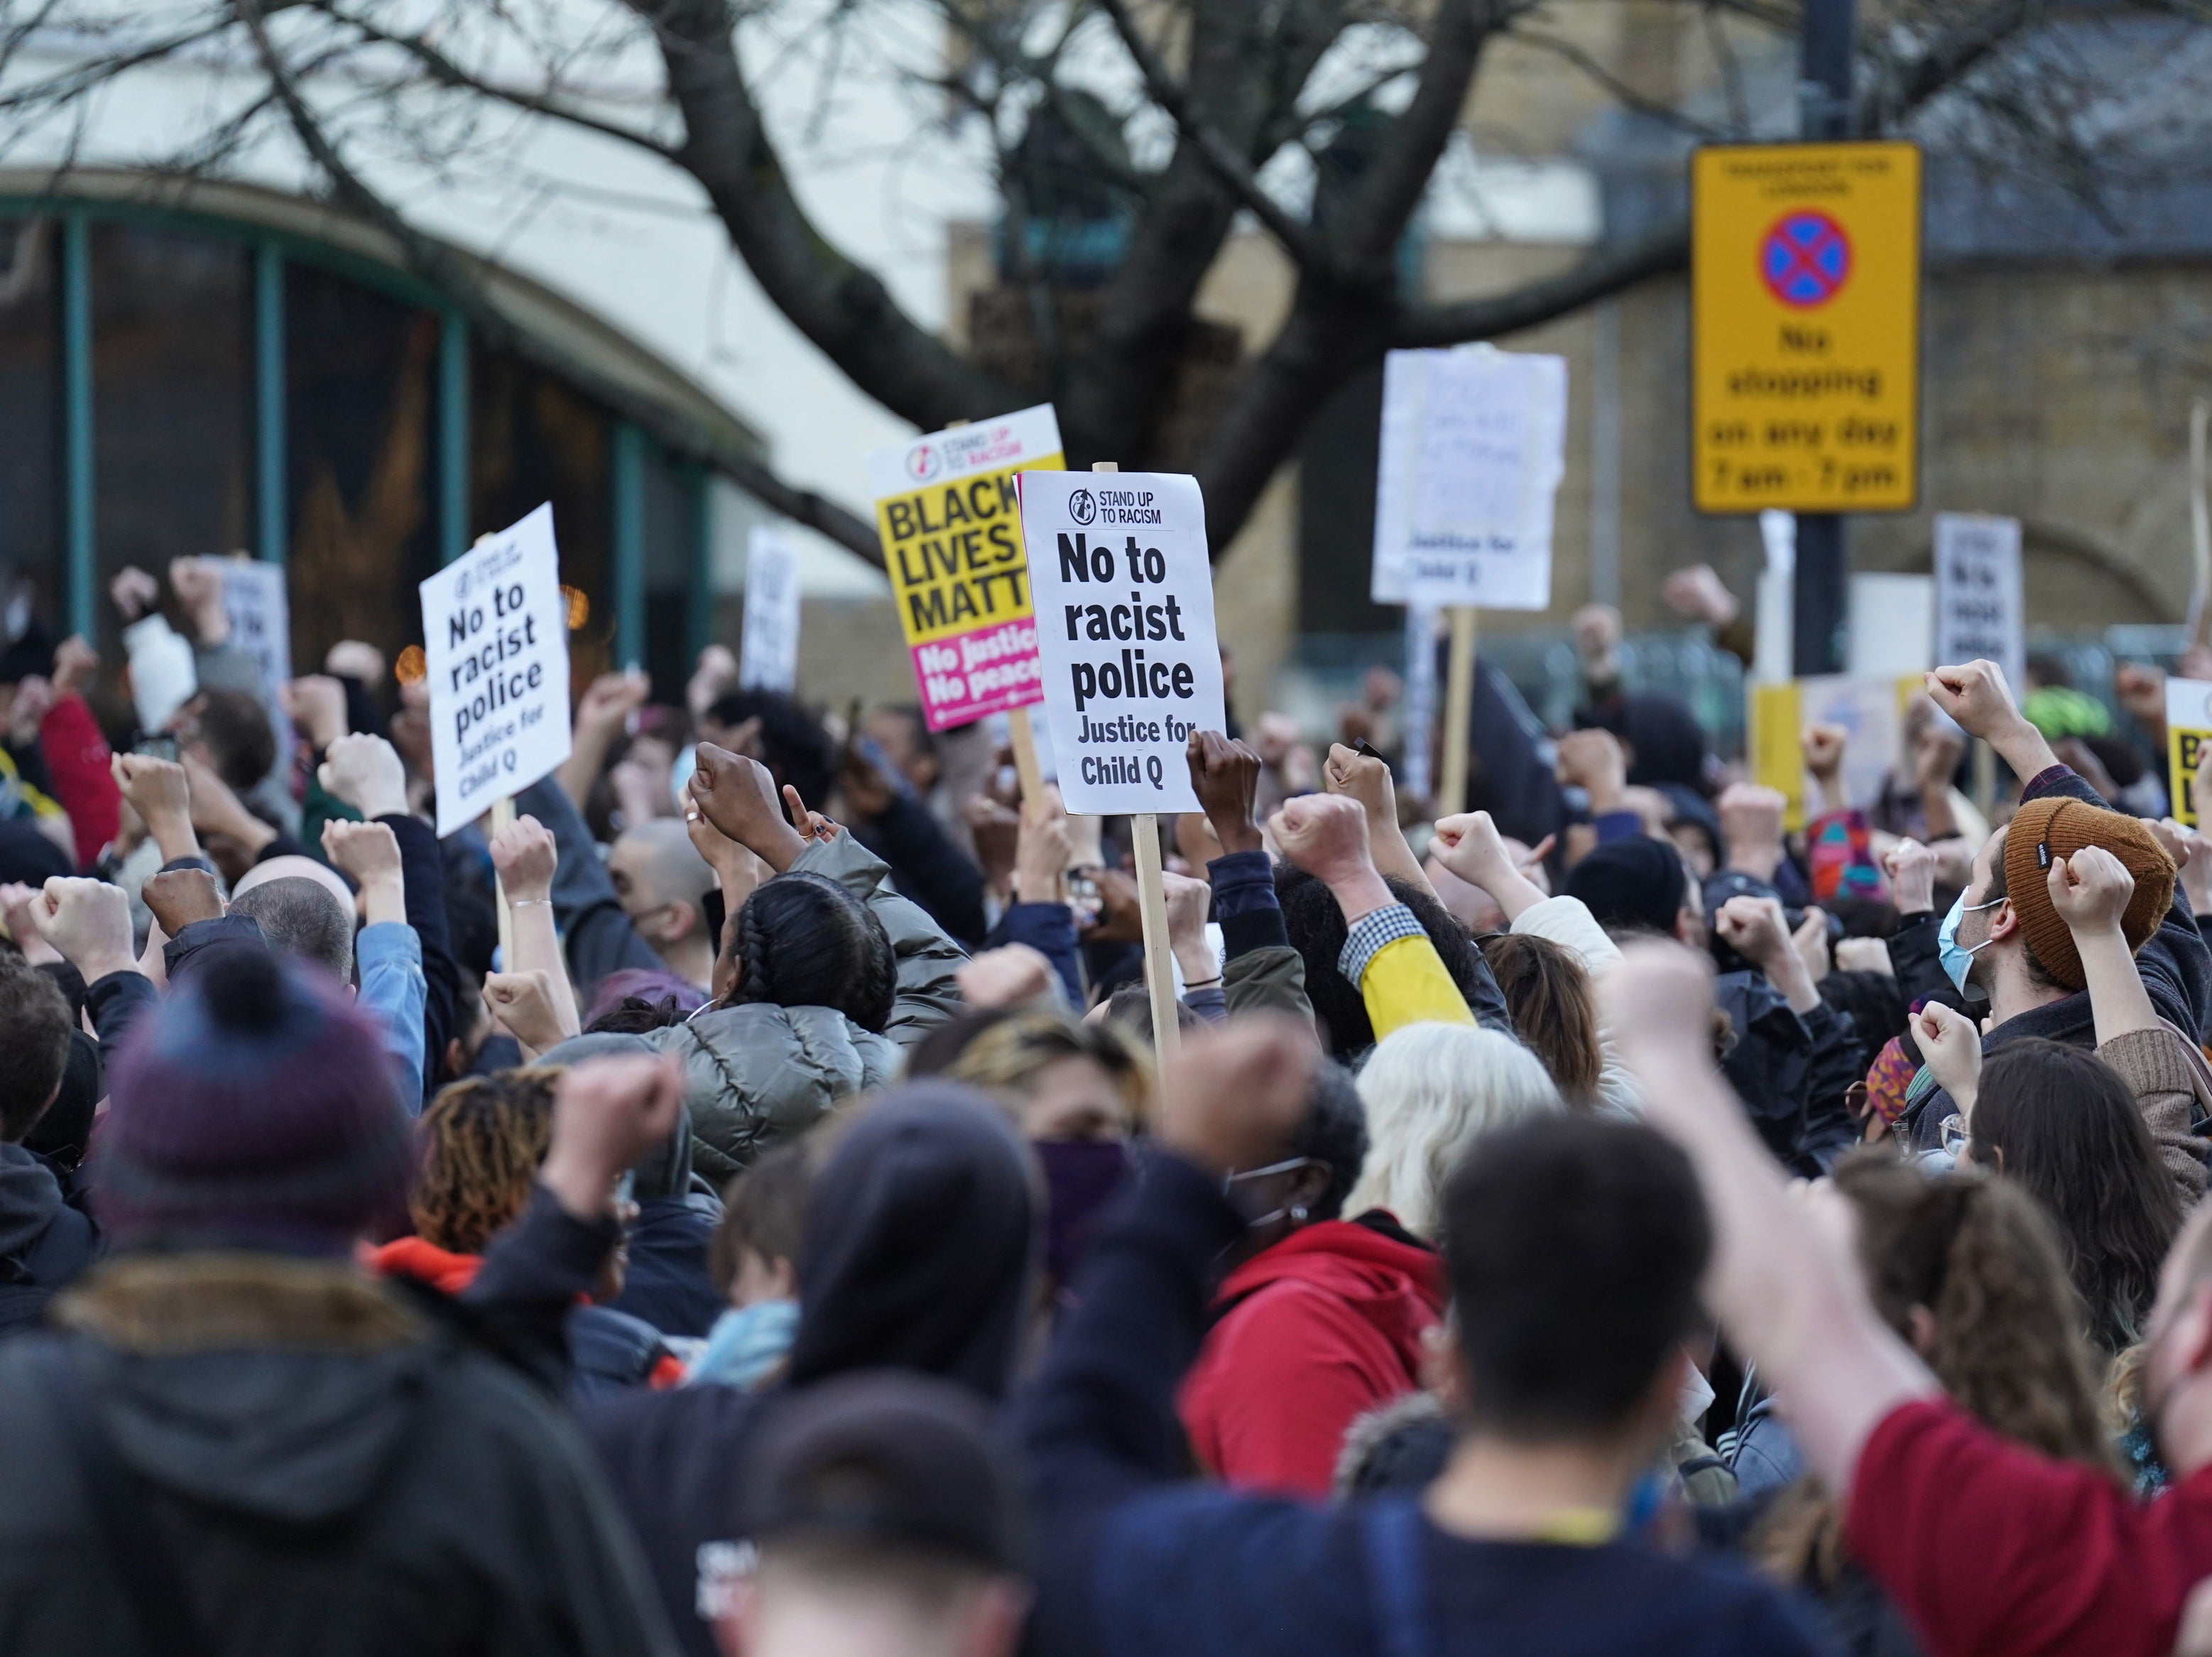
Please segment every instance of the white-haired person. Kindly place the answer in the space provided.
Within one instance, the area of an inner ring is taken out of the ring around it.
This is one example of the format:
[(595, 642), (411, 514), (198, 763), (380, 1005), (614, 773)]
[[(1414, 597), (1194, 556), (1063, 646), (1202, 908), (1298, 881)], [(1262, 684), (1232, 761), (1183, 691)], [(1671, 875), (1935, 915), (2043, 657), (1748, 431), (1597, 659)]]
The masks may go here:
[(1414, 1237), (1432, 1246), (1437, 1240), (1441, 1188), (1453, 1164), (1476, 1138), (1498, 1127), (1564, 1108), (1559, 1092), (1540, 1060), (1528, 1048), (1500, 1032), (1469, 1026), (1423, 1023), (1397, 1030), (1376, 1045), (1356, 1082), (1365, 1112), (1369, 1145), (1359, 1176), (1346, 1202), (1346, 1213), (1364, 1217), (1379, 1212)]

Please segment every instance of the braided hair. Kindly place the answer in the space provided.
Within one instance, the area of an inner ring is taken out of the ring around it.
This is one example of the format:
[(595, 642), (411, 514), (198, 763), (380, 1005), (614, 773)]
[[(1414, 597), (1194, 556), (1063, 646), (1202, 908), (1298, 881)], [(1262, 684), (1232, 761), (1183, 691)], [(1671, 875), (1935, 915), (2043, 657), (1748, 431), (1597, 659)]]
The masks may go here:
[(539, 1166), (550, 1146), (555, 1087), (567, 1067), (542, 1065), (513, 1069), (458, 1081), (444, 1088), (421, 1118), (422, 1167), (408, 1205), (417, 1234), (433, 1246), (455, 1253), (477, 1254), (524, 1210)]
[(809, 872), (793, 872), (757, 886), (739, 911), (728, 944), (737, 968), (737, 979), (724, 998), (724, 1006), (760, 1002), (787, 1007), (821, 1006), (834, 1008), (861, 1028), (881, 1034), (890, 1020), (896, 990), (896, 959), (887, 932), (873, 912), (834, 880)]

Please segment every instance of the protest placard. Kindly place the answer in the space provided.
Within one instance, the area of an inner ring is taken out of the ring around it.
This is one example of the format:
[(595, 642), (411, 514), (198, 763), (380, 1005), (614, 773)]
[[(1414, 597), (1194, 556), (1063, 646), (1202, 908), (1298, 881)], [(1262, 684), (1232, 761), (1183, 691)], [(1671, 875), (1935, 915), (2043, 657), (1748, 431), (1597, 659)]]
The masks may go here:
[(1832, 724), (1845, 731), (1846, 746), (1841, 776), (1844, 798), (1861, 802), (1876, 798), (1901, 752), (1902, 710), (1923, 686), (1920, 674), (1857, 679), (1845, 675), (1817, 676), (1751, 687), (1747, 750), (1751, 781), (1779, 790), (1786, 799), (1785, 827), (1795, 832), (1826, 807), (1805, 765), (1799, 739), (1806, 726)]
[(1846, 673), (1856, 679), (1885, 679), (1922, 674), (1942, 660), (1933, 655), (1935, 588), (1931, 576), (1910, 573), (1855, 572), (1849, 576)]
[(2172, 817), (2187, 826), (2202, 826), (2202, 810), (2195, 792), (2195, 776), (2202, 749), (2212, 740), (2212, 683), (2169, 677), (2165, 686), (2170, 794)]
[(2022, 599), (2021, 526), (2017, 520), (1979, 515), (1938, 513), (1934, 521), (1934, 559), (1936, 594), (1935, 655), (1937, 665), (1957, 665), (1982, 658), (1998, 662), (2016, 694), (2020, 692), (2024, 669), (2024, 609)]
[(795, 685), (800, 626), (800, 588), (797, 549), (785, 535), (768, 526), (755, 526), (750, 533), (744, 581), (744, 597), (739, 673), (739, 686), (789, 692)]
[(1224, 728), (1225, 715), (1202, 497), (1194, 478), (1169, 474), (1029, 472), (1020, 478), (1020, 509), (1026, 543), (1037, 552), (1031, 564), (1046, 713), (1066, 808), (1076, 813), (1173, 813), (1200, 809), (1188, 777), (1185, 746), (1192, 730)]
[(867, 461), (882, 549), (926, 723), (933, 731), (970, 723), (992, 713), (1024, 708), (1040, 701), (1036, 641), (1014, 477), (1018, 471), (1059, 470), (1064, 464), (1054, 410), (1046, 405), (948, 429), (872, 453)]
[(567, 599), (561, 589), (551, 506), (549, 503), (499, 534), (491, 535), (420, 586), (440, 836), (450, 834), (557, 767), (571, 752)]
[(1375, 600), (1542, 611), (1549, 606), (1553, 502), (1564, 469), (1567, 369), (1563, 356), (1501, 352), (1482, 347), (1389, 351), (1385, 365), (1371, 590)]
[(292, 678), (288, 591), (284, 567), (273, 563), (234, 558), (221, 561), (224, 603), (230, 630), (229, 643), (255, 661), (264, 691), (270, 693)]

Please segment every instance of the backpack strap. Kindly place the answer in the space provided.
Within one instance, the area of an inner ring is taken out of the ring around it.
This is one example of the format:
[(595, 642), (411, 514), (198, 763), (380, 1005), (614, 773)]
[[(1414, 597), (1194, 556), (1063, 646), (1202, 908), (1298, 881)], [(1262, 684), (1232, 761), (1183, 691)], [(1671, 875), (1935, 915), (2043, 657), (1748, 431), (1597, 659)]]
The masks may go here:
[(1381, 1657), (1434, 1657), (1437, 1649), (1424, 1567), (1425, 1541), (1418, 1508), (1413, 1500), (1370, 1502), (1359, 1511)]
[(91, 1390), (70, 1358), (69, 1346), (57, 1340), (32, 1351), (31, 1370), (79, 1477), (107, 1563), (137, 1623), (140, 1645), (150, 1657), (214, 1657), (186, 1589), (173, 1545), (154, 1518), (149, 1484), (123, 1461), (94, 1408)]

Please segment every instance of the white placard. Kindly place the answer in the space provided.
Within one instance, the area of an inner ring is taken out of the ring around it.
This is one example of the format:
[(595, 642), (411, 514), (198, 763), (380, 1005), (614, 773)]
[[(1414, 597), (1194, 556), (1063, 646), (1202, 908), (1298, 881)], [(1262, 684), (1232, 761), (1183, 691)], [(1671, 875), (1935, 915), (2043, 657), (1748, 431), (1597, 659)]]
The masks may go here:
[(567, 600), (562, 590), (550, 502), (502, 533), (489, 537), (420, 586), (436, 781), (439, 834), (448, 835), (557, 767), (571, 752)]
[(1931, 659), (1935, 599), (1933, 578), (1923, 575), (1858, 571), (1849, 577), (1848, 675), (1858, 679), (1889, 679), (1924, 673), (1935, 663)]
[(264, 691), (270, 694), (292, 678), (288, 591), (284, 567), (272, 563), (240, 559), (221, 560), (225, 608), (230, 628), (229, 643), (252, 659), (259, 670)]
[(1225, 715), (1202, 496), (1194, 478), (1172, 474), (1034, 472), (1019, 474), (1020, 498), (1048, 723), (1066, 808), (1074, 813), (1177, 813), (1200, 809), (1188, 777), (1185, 745), (1193, 729), (1224, 729)]
[(1934, 522), (1934, 558), (1936, 598), (1935, 652), (1937, 665), (1956, 665), (1980, 658), (1997, 661), (2017, 693), (2024, 674), (2024, 610), (2021, 584), (2021, 529), (2018, 520), (1979, 515), (1936, 514)]
[(739, 674), (739, 687), (789, 692), (795, 684), (800, 628), (800, 585), (797, 548), (774, 527), (756, 525), (750, 533), (744, 581), (744, 603)]
[(1549, 607), (1553, 502), (1563, 472), (1567, 384), (1564, 357), (1476, 348), (1390, 351), (1386, 357), (1371, 592), (1375, 600), (1540, 611)]

